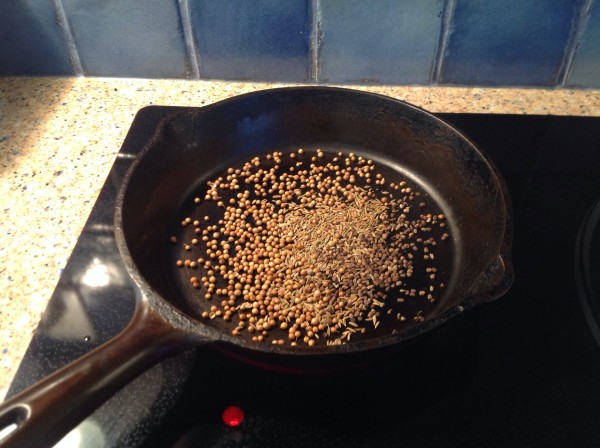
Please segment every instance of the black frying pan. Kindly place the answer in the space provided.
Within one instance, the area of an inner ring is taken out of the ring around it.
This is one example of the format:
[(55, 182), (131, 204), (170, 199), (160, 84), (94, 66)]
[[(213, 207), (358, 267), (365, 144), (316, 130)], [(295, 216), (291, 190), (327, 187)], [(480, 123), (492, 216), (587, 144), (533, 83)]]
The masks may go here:
[[(383, 96), (344, 89), (317, 87), (305, 87), (259, 91), (179, 114), (164, 121), (128, 173), (117, 200), (115, 234), (123, 259), (140, 292), (135, 313), (128, 327), (108, 343), (15, 396), (0, 406), (0, 429), (10, 426), (14, 429), (0, 444), (13, 447), (51, 446), (118, 389), (158, 361), (195, 345), (211, 343), (246, 359), (284, 368), (288, 365), (300, 366), (339, 365), (391, 347), (397, 347), (432, 329), (467, 308), (503, 295), (513, 279), (509, 261), (510, 215), (507, 194), (502, 181), (489, 162), (468, 139), (442, 121), (416, 107)], [(343, 346), (294, 347), (253, 342), (249, 338), (231, 335), (231, 326), (218, 319), (208, 321), (197, 318), (202, 305), (195, 290), (186, 283), (168, 251), (167, 242), (170, 234), (183, 231), (176, 225), (187, 212), (192, 196), (213, 174), (264, 152), (318, 148), (328, 151), (348, 150), (371, 158), (391, 176), (407, 176), (443, 210), (452, 234), (451, 248), (439, 266), (449, 278), (444, 294), (425, 312), (425, 322), (389, 323)]]

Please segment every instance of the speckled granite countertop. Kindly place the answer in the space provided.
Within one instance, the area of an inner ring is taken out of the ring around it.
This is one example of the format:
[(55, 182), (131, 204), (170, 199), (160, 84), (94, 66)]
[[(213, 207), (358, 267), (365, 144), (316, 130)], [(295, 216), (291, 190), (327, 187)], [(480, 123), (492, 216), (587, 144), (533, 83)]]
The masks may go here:
[[(271, 84), (204, 81), (79, 78), (0, 78), (0, 209), (3, 215), (0, 234), (0, 400), (4, 396), (59, 277), (59, 272), (66, 262), (107, 175), (136, 112), (146, 105), (202, 106), (238, 94), (276, 86)], [(399, 98), (434, 112), (453, 112), (582, 115), (600, 116), (600, 91), (373, 86), (359, 88)]]

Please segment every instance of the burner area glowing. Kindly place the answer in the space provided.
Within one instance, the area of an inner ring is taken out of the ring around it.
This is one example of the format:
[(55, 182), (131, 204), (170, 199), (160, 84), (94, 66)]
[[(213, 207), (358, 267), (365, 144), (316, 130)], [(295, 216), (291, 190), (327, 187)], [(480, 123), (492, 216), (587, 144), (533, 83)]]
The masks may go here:
[(232, 427), (236, 427), (240, 425), (244, 420), (245, 415), (243, 410), (239, 407), (235, 406), (230, 406), (223, 410), (222, 419), (224, 423), (228, 426)]

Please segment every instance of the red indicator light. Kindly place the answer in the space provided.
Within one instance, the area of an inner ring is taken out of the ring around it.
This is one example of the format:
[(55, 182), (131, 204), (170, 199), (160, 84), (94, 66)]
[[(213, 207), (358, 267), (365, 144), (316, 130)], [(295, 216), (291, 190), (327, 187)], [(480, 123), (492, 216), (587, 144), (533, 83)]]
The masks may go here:
[(235, 427), (239, 425), (243, 422), (244, 418), (244, 411), (240, 407), (234, 406), (229, 406), (223, 411), (222, 415), (222, 419), (225, 424), (231, 427)]

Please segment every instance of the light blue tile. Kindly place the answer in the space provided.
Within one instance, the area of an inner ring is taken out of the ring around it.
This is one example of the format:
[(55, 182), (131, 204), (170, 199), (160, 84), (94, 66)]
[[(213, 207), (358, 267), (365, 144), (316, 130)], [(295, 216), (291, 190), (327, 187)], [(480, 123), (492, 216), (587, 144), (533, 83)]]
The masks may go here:
[(567, 80), (567, 85), (574, 87), (600, 88), (600, 5), (597, 0), (592, 7), (586, 28), (584, 32), (582, 42), (577, 50), (572, 64), (571, 71)]
[(424, 84), (429, 82), (440, 33), (443, 0), (377, 0), (373, 1), (353, 0), (321, 0), (322, 20), (321, 81), (337, 82)]
[(176, 0), (62, 0), (76, 43), (85, 75), (92, 76), (111, 76), (161, 78), (173, 78), (188, 77), (190, 73), (187, 61), (180, 19)]
[(309, 68), (309, 29), (308, 16), (309, 6), (307, 0), (260, 0), (248, 1), (226, 0), (198, 0), (191, 2), (191, 17), (198, 50), (200, 57), (200, 76), (206, 78), (276, 81), (307, 81)]
[(62, 32), (57, 23), (57, 16), (52, 4), (51, 0), (3, 0), (0, 4), (0, 75), (69, 75), (73, 73)]
[(451, 31), (441, 73), (442, 82), (453, 84), (480, 85), (521, 85), (544, 86), (553, 84), (560, 66), (569, 35), (571, 23), (576, 13), (577, 0), (504, 0), (500, 1), (478, 0), (457, 0)]

